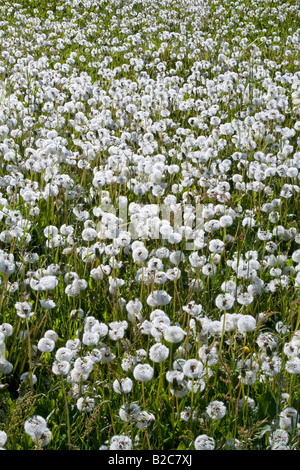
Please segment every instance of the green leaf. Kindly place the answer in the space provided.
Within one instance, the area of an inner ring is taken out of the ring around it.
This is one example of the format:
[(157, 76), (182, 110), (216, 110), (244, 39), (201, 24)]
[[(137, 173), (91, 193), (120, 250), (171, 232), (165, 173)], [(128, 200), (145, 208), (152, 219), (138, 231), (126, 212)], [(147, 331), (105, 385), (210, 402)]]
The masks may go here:
[(271, 432), (271, 426), (268, 424), (267, 424), (258, 429), (258, 430), (254, 435), (255, 438), (260, 439), (261, 439), (266, 433)]

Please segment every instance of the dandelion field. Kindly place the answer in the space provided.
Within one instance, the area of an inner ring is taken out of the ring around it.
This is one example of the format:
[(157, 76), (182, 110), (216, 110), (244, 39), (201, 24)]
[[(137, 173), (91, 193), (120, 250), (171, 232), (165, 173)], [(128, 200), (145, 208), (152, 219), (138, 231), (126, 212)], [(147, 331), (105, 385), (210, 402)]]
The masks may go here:
[(130, 0), (0, 1), (0, 448), (8, 450), (300, 450), (300, 295), (299, 171), (300, 167), (300, 1), (234, 0)]

